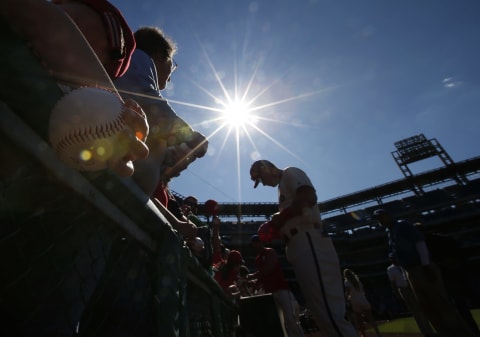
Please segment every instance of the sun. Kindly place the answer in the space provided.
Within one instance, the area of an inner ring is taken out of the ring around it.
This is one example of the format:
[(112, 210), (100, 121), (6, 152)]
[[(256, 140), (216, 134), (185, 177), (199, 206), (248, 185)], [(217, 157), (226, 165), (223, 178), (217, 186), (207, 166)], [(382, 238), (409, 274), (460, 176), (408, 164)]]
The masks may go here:
[(222, 111), (222, 118), (224, 123), (232, 127), (242, 127), (249, 123), (252, 117), (250, 113), (251, 111), (248, 104), (240, 100), (234, 100), (225, 105)]

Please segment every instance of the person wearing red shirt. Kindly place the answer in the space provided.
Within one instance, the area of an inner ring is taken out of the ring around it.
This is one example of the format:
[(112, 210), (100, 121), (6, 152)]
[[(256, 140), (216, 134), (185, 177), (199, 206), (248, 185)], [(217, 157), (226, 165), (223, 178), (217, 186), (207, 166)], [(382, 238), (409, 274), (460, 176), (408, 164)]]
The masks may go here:
[(233, 296), (230, 286), (235, 286), (238, 275), (239, 269), (244, 263), (243, 257), (240, 252), (236, 250), (231, 250), (227, 258), (226, 262), (221, 264), (218, 269), (215, 273), (214, 278), (221, 287), (228, 295)]
[(257, 253), (255, 261), (257, 271), (249, 275), (249, 279), (256, 280), (257, 284), (261, 284), (266, 293), (271, 293), (276, 304), (280, 319), (282, 323), (282, 328), (285, 336), (292, 337), (304, 337), (303, 330), (299, 325), (295, 316), (295, 300), (293, 295), (290, 290), (280, 265), (277, 253), (273, 248), (265, 247), (260, 239), (259, 235), (252, 235), (251, 240), (252, 246)]

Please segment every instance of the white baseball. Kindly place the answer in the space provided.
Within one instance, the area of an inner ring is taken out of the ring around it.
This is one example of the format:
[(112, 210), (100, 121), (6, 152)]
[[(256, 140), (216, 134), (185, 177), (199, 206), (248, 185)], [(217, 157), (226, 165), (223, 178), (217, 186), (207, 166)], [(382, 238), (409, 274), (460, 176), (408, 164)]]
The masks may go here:
[(205, 248), (204, 241), (199, 237), (195, 237), (195, 238), (192, 245), (191, 249), (198, 253), (202, 252)]
[(115, 147), (116, 136), (127, 127), (125, 123), (125, 115), (124, 105), (119, 96), (111, 91), (94, 87), (83, 87), (71, 91), (61, 98), (54, 107), (50, 116), (49, 129), (49, 140), (58, 157), (69, 166), (82, 171), (96, 171), (106, 168), (107, 160), (112, 157)]

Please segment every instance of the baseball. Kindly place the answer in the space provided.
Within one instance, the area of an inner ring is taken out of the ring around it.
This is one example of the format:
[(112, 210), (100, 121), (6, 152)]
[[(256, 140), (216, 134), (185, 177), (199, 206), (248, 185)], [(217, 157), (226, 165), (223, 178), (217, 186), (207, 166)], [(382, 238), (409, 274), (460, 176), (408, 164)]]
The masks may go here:
[(71, 91), (61, 98), (54, 107), (50, 116), (49, 129), (49, 139), (52, 147), (61, 161), (74, 168), (83, 171), (95, 171), (107, 168), (107, 160), (112, 157), (115, 149), (116, 136), (126, 128), (124, 116), (125, 112), (123, 102), (117, 94), (104, 89), (93, 87), (83, 87)]
[(192, 244), (191, 249), (197, 253), (201, 253), (205, 248), (204, 241), (199, 237), (195, 237)]

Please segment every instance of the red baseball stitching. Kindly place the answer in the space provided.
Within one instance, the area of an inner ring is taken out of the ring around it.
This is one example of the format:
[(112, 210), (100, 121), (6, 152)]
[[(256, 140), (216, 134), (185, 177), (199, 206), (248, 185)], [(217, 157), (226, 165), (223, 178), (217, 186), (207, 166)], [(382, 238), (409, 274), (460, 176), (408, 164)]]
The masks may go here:
[(120, 103), (122, 104), (122, 109), (120, 114), (117, 118), (110, 122), (106, 124), (98, 126), (86, 128), (87, 129), (78, 129), (74, 130), (68, 134), (58, 141), (56, 148), (56, 152), (66, 152), (68, 149), (68, 147), (81, 142), (85, 142), (89, 140), (93, 140), (101, 138), (107, 138), (113, 136), (117, 132), (121, 131), (126, 124), (125, 121), (126, 107), (124, 103)]

